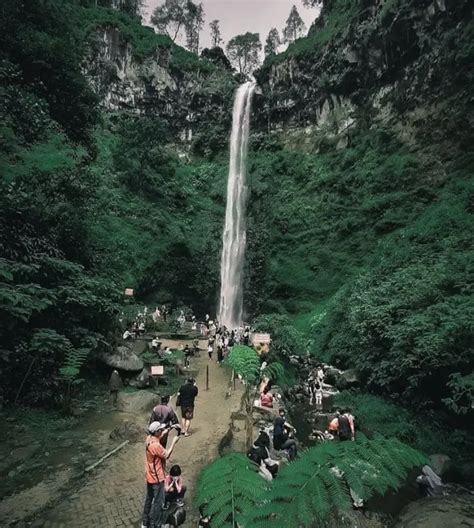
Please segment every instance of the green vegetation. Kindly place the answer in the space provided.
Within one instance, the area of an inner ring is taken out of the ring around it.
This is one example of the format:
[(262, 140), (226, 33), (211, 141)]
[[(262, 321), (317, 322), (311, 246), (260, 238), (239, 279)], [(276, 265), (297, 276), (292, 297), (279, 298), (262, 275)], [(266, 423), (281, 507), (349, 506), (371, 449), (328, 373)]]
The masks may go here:
[(307, 450), (297, 459), (280, 470), (277, 479), (267, 482), (257, 476), (258, 468), (243, 455), (231, 454), (218, 460), (203, 470), (199, 481), (196, 505), (206, 504), (205, 511), (211, 516), (215, 527), (243, 525), (249, 528), (256, 528), (273, 525), (293, 527), (309, 527), (314, 525), (315, 520), (324, 521), (336, 512), (350, 509), (352, 502), (350, 490), (365, 501), (376, 494), (383, 494), (400, 486), (410, 469), (423, 463), (426, 459), (419, 452), (394, 439), (388, 439), (378, 436), (371, 440), (361, 436), (356, 442), (343, 442), (323, 444)]
[(472, 478), (470, 463), (470, 454), (474, 448), (474, 444), (470, 433), (461, 429), (454, 429), (446, 424), (453, 423), (445, 414), (438, 411), (428, 411), (415, 413), (395, 402), (374, 395), (344, 391), (335, 396), (335, 406), (350, 407), (356, 413), (357, 425), (367, 436), (372, 437), (376, 432), (388, 437), (393, 437), (425, 453), (445, 453), (452, 457), (460, 471), (464, 473), (467, 478)]
[[(233, 86), (232, 77), (227, 71), (220, 76), (218, 67), (176, 46), (169, 39), (143, 27), (137, 17), (82, 1), (8, 2), (2, 6), (0, 27), (1, 129), (0, 160), (0, 241), (2, 252), (0, 263), (0, 331), (2, 339), (1, 372), (1, 395), (5, 401), (47, 405), (63, 403), (62, 388), (69, 395), (85, 357), (113, 347), (121, 328), (117, 317), (123, 309), (122, 289), (132, 287), (149, 300), (189, 305), (206, 311), (213, 302), (218, 280), (218, 260), (223, 210), (223, 166), (216, 154), (225, 138), (220, 132), (204, 140), (197, 132), (193, 149), (215, 159), (181, 157), (175, 146), (175, 130), (164, 119), (120, 114), (110, 118), (99, 111), (98, 100), (82, 71), (83, 61), (98, 35), (97, 28), (116, 27), (138, 61), (166, 51), (171, 69), (201, 78), (202, 94), (196, 91), (195, 98), (213, 96), (215, 105)], [(219, 113), (211, 106), (214, 119), (219, 120)], [(202, 119), (202, 129), (212, 130)]]

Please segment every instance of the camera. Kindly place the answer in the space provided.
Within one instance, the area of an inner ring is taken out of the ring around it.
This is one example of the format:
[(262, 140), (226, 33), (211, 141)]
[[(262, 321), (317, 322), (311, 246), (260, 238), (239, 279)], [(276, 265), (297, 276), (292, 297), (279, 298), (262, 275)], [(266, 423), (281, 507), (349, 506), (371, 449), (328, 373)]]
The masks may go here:
[(171, 426), (171, 429), (175, 429), (176, 431), (178, 436), (180, 436), (182, 433), (182, 429), (181, 425), (177, 424), (175, 424)]

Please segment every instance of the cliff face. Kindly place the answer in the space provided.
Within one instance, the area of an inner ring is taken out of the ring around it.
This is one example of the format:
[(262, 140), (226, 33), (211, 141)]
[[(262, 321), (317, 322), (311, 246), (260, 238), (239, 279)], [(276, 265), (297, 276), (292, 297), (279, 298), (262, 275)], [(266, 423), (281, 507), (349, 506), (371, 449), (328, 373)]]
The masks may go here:
[[(190, 142), (198, 131), (205, 127), (221, 125), (230, 127), (230, 107), (232, 103), (231, 95), (235, 85), (231, 72), (208, 61), (190, 57), (188, 53), (169, 43), (156, 45), (153, 50), (144, 57), (137, 58), (134, 44), (120, 28), (108, 26), (98, 28), (91, 39), (90, 51), (85, 61), (85, 73), (100, 98), (102, 106), (108, 112), (126, 111), (132, 113), (157, 115), (168, 122), (177, 137), (184, 141)], [(155, 36), (152, 29), (143, 27), (141, 31), (150, 31), (150, 39)]]
[[(322, 14), (312, 27), (308, 37), (292, 45), (286, 53), (269, 60), (258, 74), (258, 79), (264, 93), (259, 103), (260, 121), (271, 129), (308, 127), (307, 132), (318, 131), (337, 138), (339, 146), (346, 146), (351, 130), (357, 121), (369, 117), (398, 127), (400, 135), (410, 134), (410, 127), (419, 124), (439, 105), (441, 95), (446, 102), (453, 95), (467, 98), (469, 81), (466, 65), (467, 55), (459, 52), (464, 43), (469, 50), (470, 33), (461, 29), (461, 22), (472, 18), (472, 4), (467, 0), (418, 0), (341, 2), (337, 0), (324, 2)], [(400, 129), (400, 115), (404, 120), (404, 130)]]

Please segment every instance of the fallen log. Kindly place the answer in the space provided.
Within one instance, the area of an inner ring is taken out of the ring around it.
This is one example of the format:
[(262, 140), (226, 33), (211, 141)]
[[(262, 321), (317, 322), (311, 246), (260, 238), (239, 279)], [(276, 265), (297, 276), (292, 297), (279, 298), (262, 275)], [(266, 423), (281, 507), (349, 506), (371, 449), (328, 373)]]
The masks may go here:
[(88, 472), (92, 470), (100, 464), (105, 460), (120, 450), (128, 444), (131, 442), (127, 440), (121, 444), (117, 447), (105, 455), (96, 462), (93, 464), (85, 468), (85, 472)]

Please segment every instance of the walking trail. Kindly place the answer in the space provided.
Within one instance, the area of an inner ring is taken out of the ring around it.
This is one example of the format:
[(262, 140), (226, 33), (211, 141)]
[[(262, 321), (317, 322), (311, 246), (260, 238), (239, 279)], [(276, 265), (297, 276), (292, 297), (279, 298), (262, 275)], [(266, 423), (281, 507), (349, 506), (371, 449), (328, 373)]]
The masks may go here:
[[(34, 522), (35, 527), (52, 528), (131, 527), (140, 527), (145, 485), (144, 478), (144, 441), (130, 445), (102, 463), (87, 479), (84, 485), (39, 519)], [(180, 439), (171, 457), (167, 463), (168, 468), (176, 462), (181, 466), (187, 487), (186, 502), (187, 518), (183, 528), (196, 527), (199, 515), (192, 505), (196, 480), (202, 468), (218, 456), (219, 443), (228, 430), (232, 413), (240, 408), (241, 391), (238, 384), (236, 390), (226, 397), (229, 387), (230, 374), (228, 370), (217, 365), (215, 361), (209, 361), (206, 353), (201, 350), (201, 357), (192, 359), (191, 370), (198, 369), (197, 384), (199, 390), (190, 437)], [(206, 391), (206, 367), (208, 363), (210, 386)], [(148, 413), (138, 417), (146, 425), (151, 408)]]

